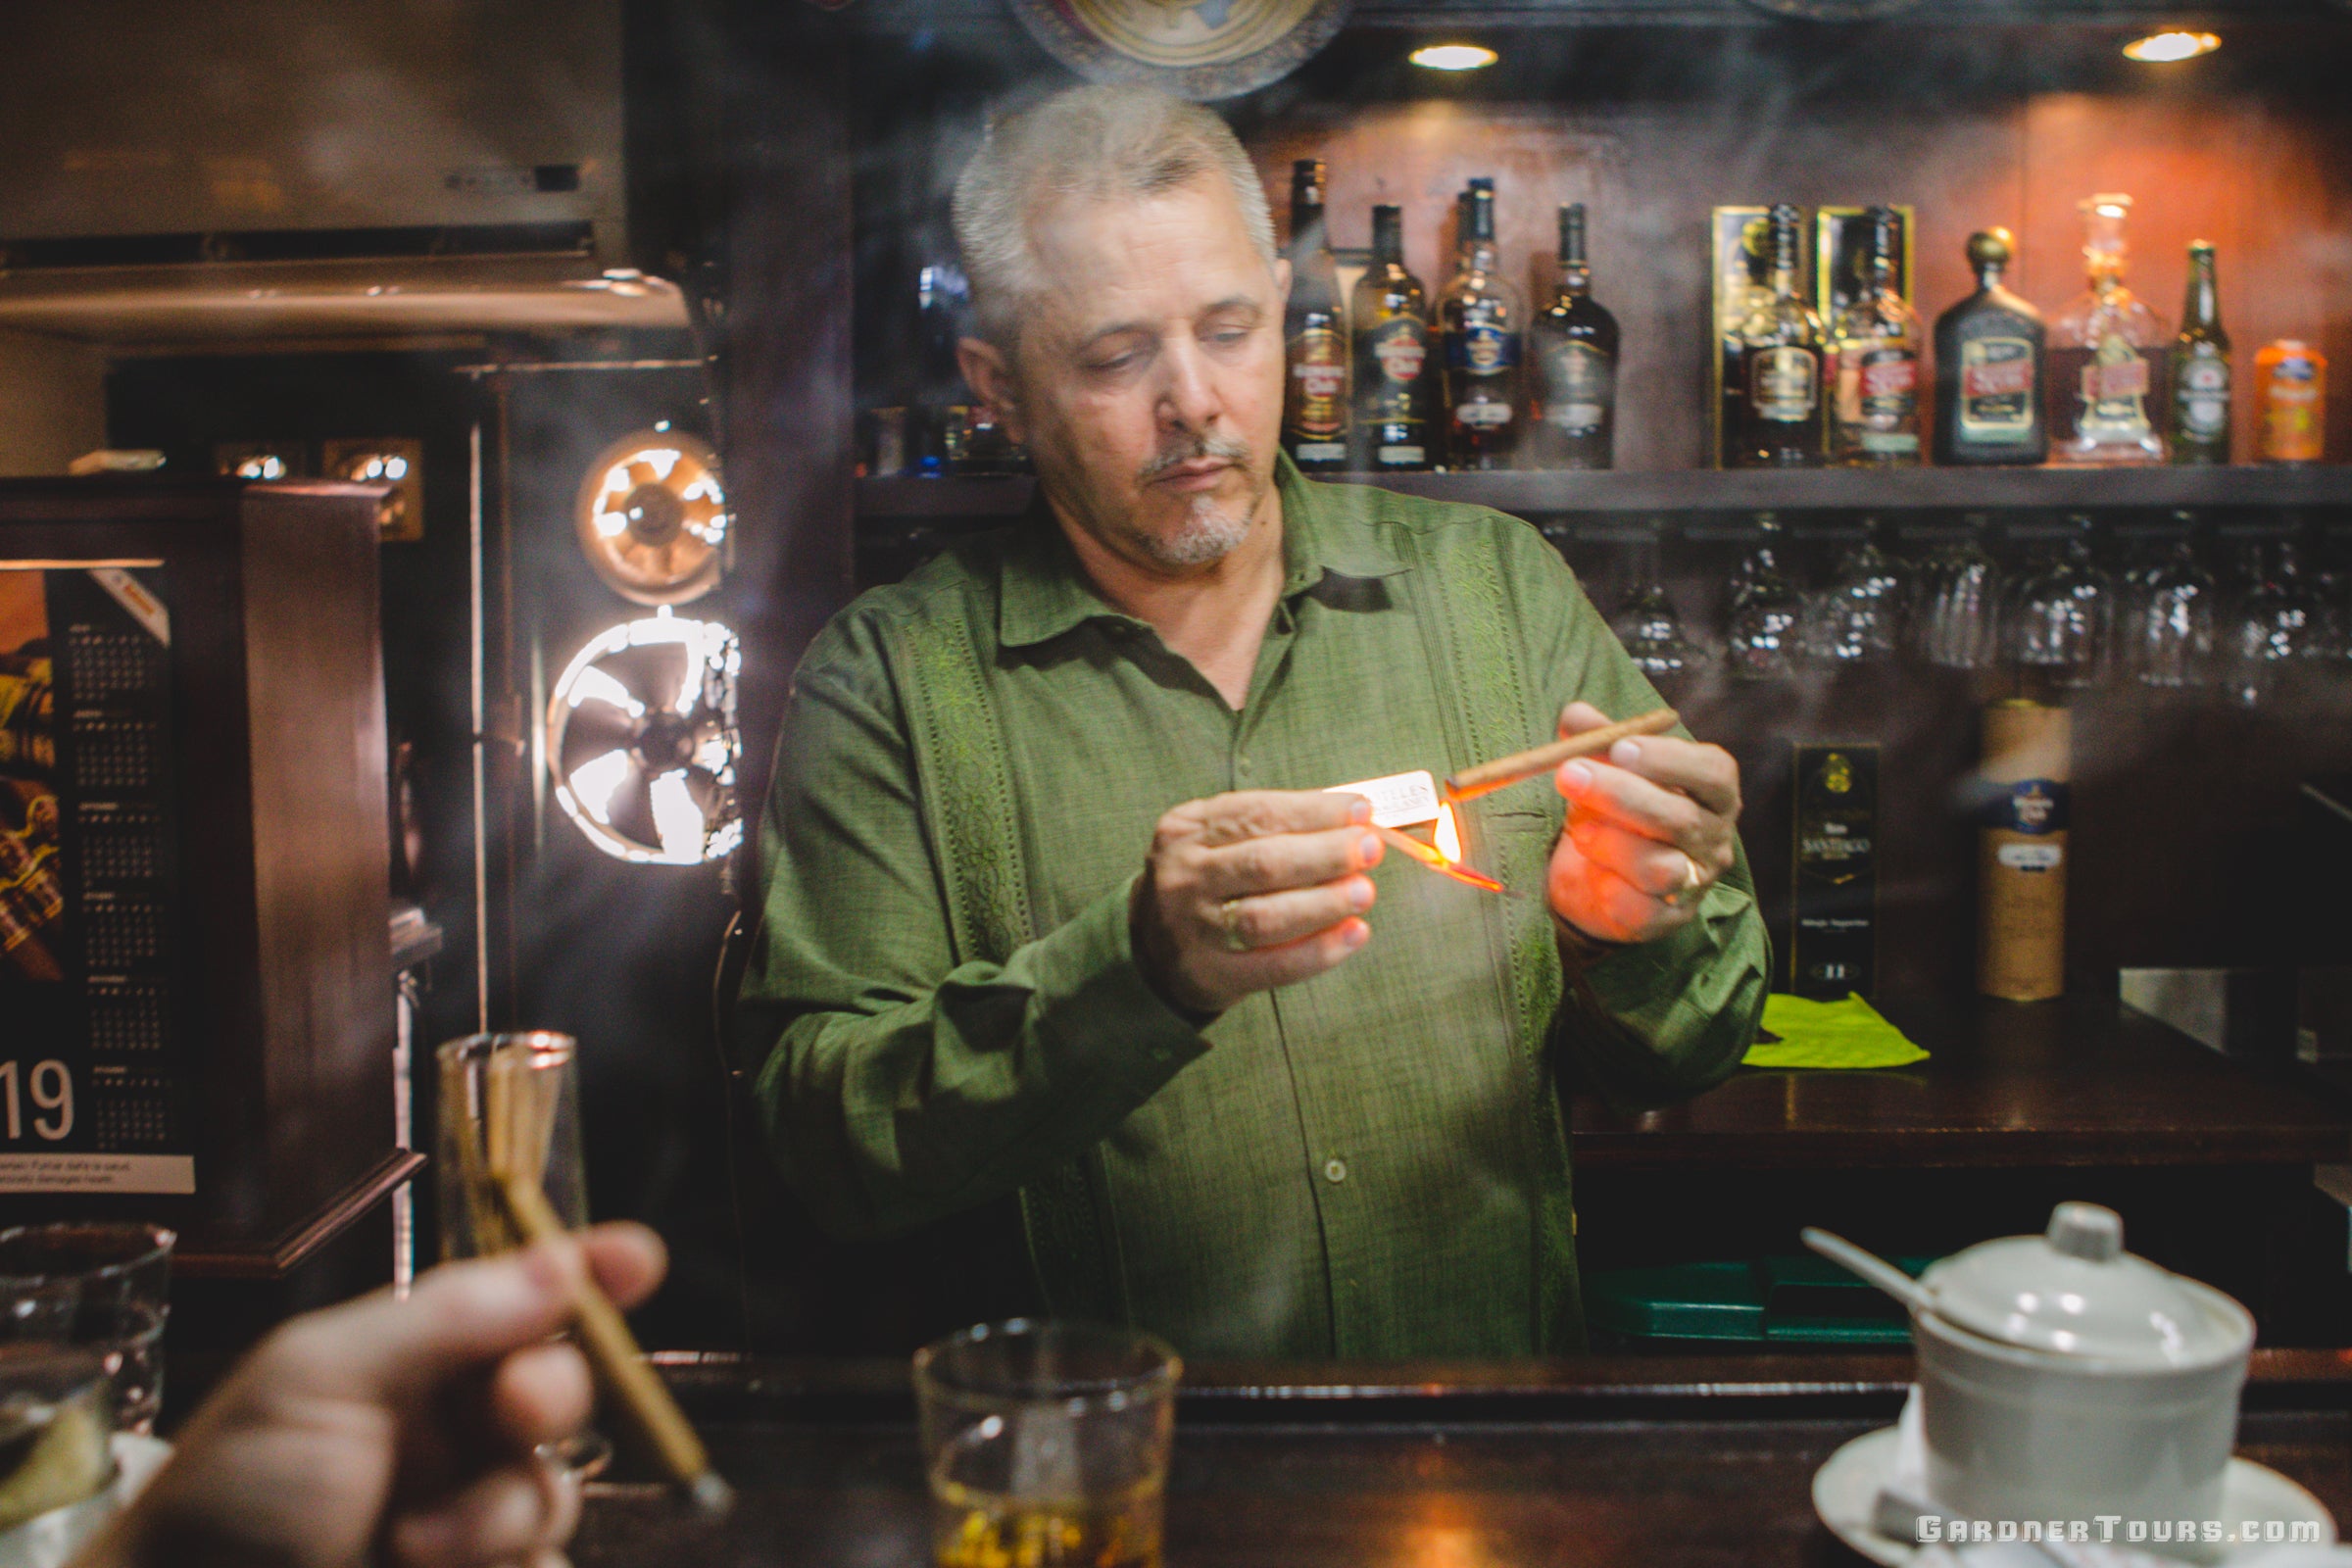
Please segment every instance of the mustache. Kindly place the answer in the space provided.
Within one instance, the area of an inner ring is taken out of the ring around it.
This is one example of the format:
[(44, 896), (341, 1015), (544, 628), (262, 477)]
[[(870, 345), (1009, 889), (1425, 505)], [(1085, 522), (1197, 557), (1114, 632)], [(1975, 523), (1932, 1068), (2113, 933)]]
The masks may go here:
[(1185, 463), (1199, 459), (1215, 459), (1247, 466), (1251, 455), (1249, 443), (1235, 438), (1207, 434), (1186, 439), (1180, 439), (1163, 447), (1138, 470), (1139, 482), (1148, 483)]

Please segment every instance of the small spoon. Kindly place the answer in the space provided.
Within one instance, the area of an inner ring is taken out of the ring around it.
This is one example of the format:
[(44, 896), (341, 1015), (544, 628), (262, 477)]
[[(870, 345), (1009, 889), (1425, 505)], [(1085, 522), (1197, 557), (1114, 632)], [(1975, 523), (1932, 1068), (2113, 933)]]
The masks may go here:
[(1813, 1251), (1835, 1262), (1919, 1312), (1933, 1311), (1934, 1298), (1909, 1276), (1891, 1264), (1843, 1238), (1813, 1226), (1800, 1230), (1800, 1240)]

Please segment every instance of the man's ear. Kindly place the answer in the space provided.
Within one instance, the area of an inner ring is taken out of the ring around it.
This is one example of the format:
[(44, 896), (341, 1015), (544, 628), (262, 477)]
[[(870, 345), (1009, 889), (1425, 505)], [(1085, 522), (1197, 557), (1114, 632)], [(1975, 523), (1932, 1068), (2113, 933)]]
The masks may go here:
[(996, 421), (1013, 443), (1025, 445), (1027, 438), (1025, 416), (1010, 366), (1003, 351), (995, 344), (981, 338), (965, 336), (957, 341), (957, 358), (964, 379), (977, 399), (988, 407)]

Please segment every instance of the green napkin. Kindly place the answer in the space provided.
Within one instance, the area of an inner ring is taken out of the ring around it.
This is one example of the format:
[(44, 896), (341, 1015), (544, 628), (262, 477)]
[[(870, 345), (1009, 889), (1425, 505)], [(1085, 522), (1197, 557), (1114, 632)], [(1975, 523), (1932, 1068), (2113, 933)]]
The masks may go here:
[(1930, 1054), (1910, 1041), (1856, 994), (1836, 1002), (1821, 1002), (1774, 992), (1767, 997), (1762, 1019), (1763, 1030), (1781, 1037), (1777, 1042), (1752, 1044), (1741, 1060), (1743, 1065), (1766, 1068), (1824, 1068), (1850, 1069), (1894, 1067), (1925, 1059)]

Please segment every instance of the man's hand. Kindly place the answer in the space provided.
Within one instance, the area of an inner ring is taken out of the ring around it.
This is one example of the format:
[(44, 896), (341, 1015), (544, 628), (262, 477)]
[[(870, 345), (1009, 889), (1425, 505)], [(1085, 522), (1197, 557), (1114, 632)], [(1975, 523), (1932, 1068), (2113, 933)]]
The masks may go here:
[[(1546, 896), (1554, 913), (1587, 937), (1610, 943), (1642, 943), (1663, 935), (1693, 919), (1703, 891), (1734, 865), (1740, 797), (1738, 764), (1723, 748), (1663, 736), (1622, 739), (1603, 757), (1569, 761), (1558, 770), (1555, 783), (1568, 804), (1567, 821), (1550, 859)], [(1565, 709), (1558, 727), (1563, 738), (1608, 723), (1605, 714), (1581, 701)]]
[(1147, 975), (1168, 1001), (1194, 1012), (1218, 1013), (1251, 993), (1291, 984), (1332, 968), (1363, 946), (1371, 931), (1361, 916), (1375, 902), (1374, 884), (1364, 873), (1382, 858), (1383, 843), (1365, 828), (1371, 819), (1370, 803), (1357, 795), (1257, 791), (1227, 794), (1175, 807), (1161, 818), (1130, 911), (1135, 949)]
[(175, 1453), (136, 1500), (79, 1561), (81, 1568), (206, 1568), (263, 1564), (277, 1568), (355, 1568), (378, 1562), (416, 1568), (559, 1565), (578, 1513), (577, 1490), (532, 1456), (535, 1446), (576, 1434), (591, 1412), (589, 1368), (571, 1345), (550, 1341), (569, 1320), (569, 1284), (585, 1267), (622, 1307), (648, 1297), (666, 1266), (660, 1239), (638, 1225), (606, 1225), (557, 1245), (429, 1271), (403, 1302), (386, 1292), (292, 1320), (269, 1337), (204, 1402), (178, 1438)]

